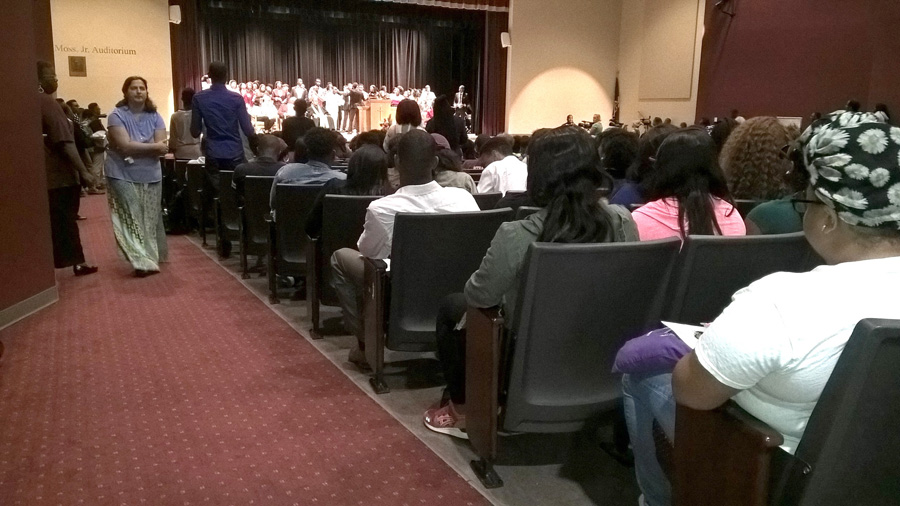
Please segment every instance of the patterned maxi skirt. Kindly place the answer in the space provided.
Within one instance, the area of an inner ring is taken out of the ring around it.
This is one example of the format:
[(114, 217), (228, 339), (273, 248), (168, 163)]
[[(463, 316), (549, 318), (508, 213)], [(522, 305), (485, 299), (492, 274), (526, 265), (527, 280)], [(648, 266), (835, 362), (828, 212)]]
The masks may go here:
[(137, 270), (158, 271), (160, 262), (166, 262), (168, 253), (164, 225), (162, 218), (162, 183), (139, 183), (109, 178), (107, 184), (108, 198), (115, 237), (119, 250), (125, 258)]

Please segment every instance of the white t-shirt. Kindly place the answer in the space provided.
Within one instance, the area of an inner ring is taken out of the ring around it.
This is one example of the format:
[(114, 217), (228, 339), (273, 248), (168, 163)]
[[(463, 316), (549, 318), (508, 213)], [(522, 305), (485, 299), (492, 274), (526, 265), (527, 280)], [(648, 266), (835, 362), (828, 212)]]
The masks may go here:
[(441, 187), (435, 180), (426, 184), (402, 186), (395, 193), (376, 200), (369, 204), (366, 214), (364, 230), (358, 241), (358, 249), (362, 255), (375, 259), (387, 259), (391, 252), (393, 228), (396, 214), (401, 212), (424, 213), (463, 212), (476, 212), (480, 210), (475, 200), (469, 192), (461, 188)]
[(853, 329), (860, 320), (866, 318), (900, 319), (900, 302), (895, 288), (900, 285), (900, 256), (819, 267), (808, 273), (777, 273), (764, 277), (736, 293), (732, 302), (701, 337), (695, 351), (701, 365), (722, 384), (742, 391), (733, 398), (740, 406), (784, 435), (784, 449), (793, 454), (803, 434), (810, 416)]
[(480, 177), (477, 188), (478, 193), (482, 193), (499, 192), (505, 195), (507, 191), (526, 191), (527, 187), (527, 165), (513, 155), (509, 155), (503, 159), (489, 164), (483, 171)]

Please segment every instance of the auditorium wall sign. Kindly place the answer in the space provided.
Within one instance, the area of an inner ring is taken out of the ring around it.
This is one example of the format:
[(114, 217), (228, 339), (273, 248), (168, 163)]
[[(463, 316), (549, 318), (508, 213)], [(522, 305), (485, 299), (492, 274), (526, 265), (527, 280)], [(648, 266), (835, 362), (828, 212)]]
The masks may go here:
[(129, 48), (119, 48), (107, 46), (80, 46), (82, 47), (59, 44), (55, 44), (55, 48), (56, 52), (71, 53), (98, 54), (123, 55), (128, 55), (130, 56), (137, 55), (137, 51)]

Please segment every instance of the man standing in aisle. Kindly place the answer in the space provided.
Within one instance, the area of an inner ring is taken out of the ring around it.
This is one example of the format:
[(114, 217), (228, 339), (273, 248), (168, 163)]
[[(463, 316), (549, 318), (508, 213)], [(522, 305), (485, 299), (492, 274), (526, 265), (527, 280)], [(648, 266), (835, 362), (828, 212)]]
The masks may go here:
[[(193, 97), (192, 118), (190, 131), (193, 137), (199, 137), (203, 132), (205, 139), (205, 156), (206, 178), (204, 182), (204, 194), (208, 209), (212, 209), (212, 199), (217, 196), (219, 184), (219, 171), (224, 170), (232, 170), (245, 161), (241, 132), (246, 136), (253, 152), (255, 153), (258, 139), (241, 96), (228, 90), (225, 85), (227, 78), (227, 68), (223, 62), (210, 62), (208, 74), (212, 84), (208, 90), (201, 91)], [(231, 244), (226, 240), (217, 245), (218, 252), (223, 258), (230, 254)], [(221, 238), (225, 234), (217, 234)]]

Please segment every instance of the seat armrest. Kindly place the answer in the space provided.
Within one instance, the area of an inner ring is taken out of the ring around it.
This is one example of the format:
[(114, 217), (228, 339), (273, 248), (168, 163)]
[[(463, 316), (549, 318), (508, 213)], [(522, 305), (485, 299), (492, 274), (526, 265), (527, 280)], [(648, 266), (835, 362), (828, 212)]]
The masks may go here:
[(386, 275), (388, 267), (387, 264), (384, 260), (380, 259), (374, 259), (366, 257), (363, 257), (366, 263), (371, 265), (373, 269), (384, 272)]
[(373, 371), (380, 375), (383, 370), (385, 337), (386, 290), (388, 281), (387, 263), (382, 260), (363, 257), (364, 267), (364, 285), (362, 293), (362, 302), (359, 313), (362, 320), (359, 323), (359, 327), (363, 333), (366, 360)]
[(676, 410), (674, 461), (673, 498), (675, 505), (718, 504), (739, 504), (751, 506), (764, 506), (768, 503), (770, 478), (773, 456), (783, 442), (782, 435), (738, 406), (732, 400), (721, 407), (708, 411), (701, 411), (678, 405)]
[(743, 409), (734, 402), (730, 401), (721, 408), (725, 417), (731, 418), (740, 423), (739, 430), (750, 438), (756, 439), (759, 444), (767, 448), (773, 448), (778, 447), (784, 443), (783, 435), (764, 422), (755, 417)]
[(496, 459), (497, 449), (498, 412), (499, 404), (498, 398), (501, 374), (500, 369), (504, 328), (504, 319), (501, 315), (499, 307), (479, 308), (469, 306), (467, 310), (466, 325), (466, 425), (470, 442), (477, 455), (489, 461)]
[(320, 299), (321, 289), (319, 285), (321, 282), (320, 273), (324, 268), (322, 254), (322, 244), (320, 239), (311, 237), (307, 235), (306, 262), (306, 295), (307, 313), (311, 318), (313, 322), (313, 329), (318, 331), (318, 300)]

